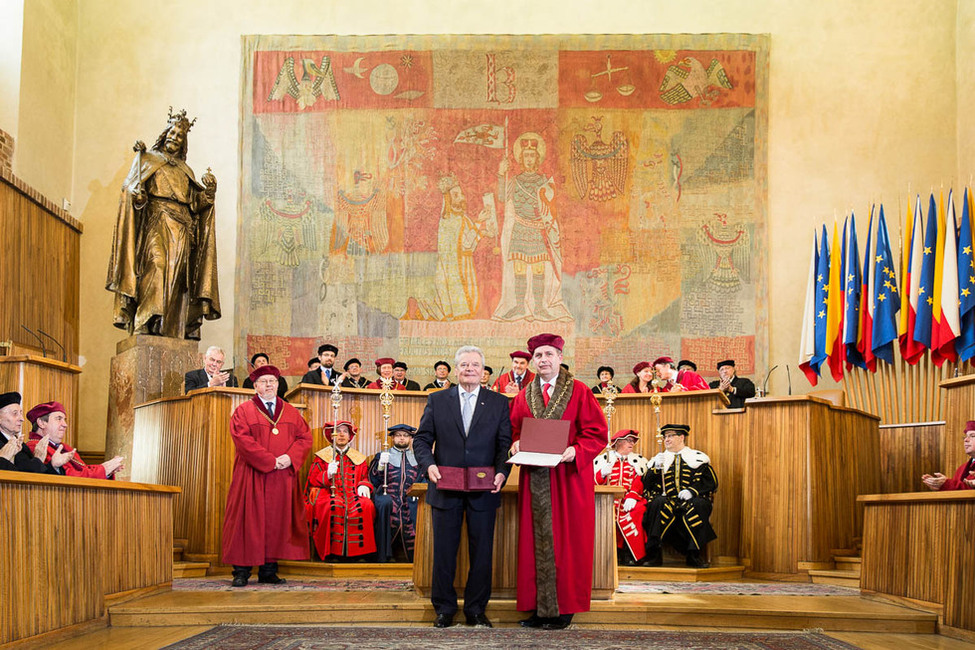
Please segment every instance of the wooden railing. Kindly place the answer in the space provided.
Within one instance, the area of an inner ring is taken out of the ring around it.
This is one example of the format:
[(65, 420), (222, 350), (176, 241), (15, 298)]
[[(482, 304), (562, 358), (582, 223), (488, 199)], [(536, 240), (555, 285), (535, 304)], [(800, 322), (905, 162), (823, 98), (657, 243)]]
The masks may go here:
[(167, 585), (172, 581), (172, 555), (173, 537), (171, 499), (179, 490), (175, 487), (0, 471), (0, 544), (4, 550), (0, 570), (4, 577), (0, 582), (0, 644), (31, 637), (106, 617), (106, 598)]
[(861, 496), (860, 501), (866, 505), (862, 556), (861, 589), (867, 591), (920, 601), (936, 608), (942, 608), (942, 619), (945, 627), (968, 631), (967, 639), (975, 641), (975, 577), (975, 555), (972, 548), (972, 540), (975, 535), (975, 490), (948, 492), (934, 492)]

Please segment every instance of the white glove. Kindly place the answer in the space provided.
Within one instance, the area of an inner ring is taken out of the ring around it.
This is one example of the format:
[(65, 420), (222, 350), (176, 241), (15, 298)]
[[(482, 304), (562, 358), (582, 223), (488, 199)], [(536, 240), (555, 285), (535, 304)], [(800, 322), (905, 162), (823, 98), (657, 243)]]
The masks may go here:
[(620, 457), (618, 453), (614, 450), (610, 450), (608, 453), (608, 461), (610, 464), (614, 464), (619, 461)]
[(605, 478), (611, 473), (612, 465), (610, 464), (605, 464), (600, 471), (602, 477)]
[(385, 451), (380, 453), (379, 462), (380, 465), (389, 465), (390, 456), (389, 452)]
[(357, 493), (359, 497), (366, 498), (370, 498), (371, 491), (368, 487), (364, 485), (360, 485), (357, 489)]
[(627, 498), (623, 501), (622, 508), (624, 512), (629, 512), (635, 507), (636, 503), (636, 499), (631, 497)]
[(691, 499), (693, 495), (689, 490), (685, 489), (678, 492), (678, 498), (683, 501), (687, 501)]
[(335, 476), (338, 470), (338, 462), (334, 460), (328, 464), (327, 472), (330, 479)]
[(663, 453), (658, 453), (650, 462), (650, 468), (655, 470), (659, 470), (663, 469), (664, 463), (664, 457)]

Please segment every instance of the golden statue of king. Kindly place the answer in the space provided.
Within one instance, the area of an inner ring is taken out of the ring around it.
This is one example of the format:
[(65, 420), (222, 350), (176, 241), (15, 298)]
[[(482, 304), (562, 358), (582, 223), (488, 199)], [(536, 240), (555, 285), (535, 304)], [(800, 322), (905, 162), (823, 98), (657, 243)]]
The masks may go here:
[(168, 125), (148, 152), (141, 141), (135, 144), (136, 157), (122, 188), (106, 285), (106, 289), (115, 293), (114, 325), (133, 334), (146, 334), (198, 340), (203, 319), (214, 320), (220, 318), (214, 215), (216, 180), (208, 171), (198, 182), (186, 162), (187, 135), (194, 122), (187, 119), (185, 110), (174, 113), (170, 107)]

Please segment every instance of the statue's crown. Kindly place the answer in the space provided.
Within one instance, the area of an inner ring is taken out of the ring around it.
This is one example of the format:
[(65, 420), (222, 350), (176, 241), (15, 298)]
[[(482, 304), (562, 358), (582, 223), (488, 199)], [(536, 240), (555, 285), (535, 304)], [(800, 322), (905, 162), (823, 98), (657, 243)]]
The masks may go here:
[(191, 121), (187, 119), (187, 114), (185, 109), (181, 110), (178, 112), (174, 113), (171, 105), (169, 108), (169, 116), (168, 121), (170, 125), (181, 125), (187, 133), (195, 123), (196, 117)]

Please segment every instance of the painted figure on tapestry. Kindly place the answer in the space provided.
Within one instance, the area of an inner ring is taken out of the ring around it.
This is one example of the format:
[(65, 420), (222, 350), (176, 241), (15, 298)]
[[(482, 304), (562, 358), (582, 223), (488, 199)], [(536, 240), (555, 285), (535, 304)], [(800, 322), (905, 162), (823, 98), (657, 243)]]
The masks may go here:
[(511, 321), (524, 319), (541, 321), (572, 320), (562, 298), (562, 267), (561, 234), (555, 211), (555, 180), (540, 172), (547, 146), (539, 133), (527, 132), (519, 136), (513, 144), (513, 156), (523, 171), (513, 178), (508, 178), (509, 161), (504, 157), (499, 166), (499, 195), (504, 197), (504, 224), (501, 235), (502, 269), (502, 287), (501, 298), (493, 316), (494, 320)]
[(438, 229), (438, 249), (435, 282), (436, 297), (432, 300), (419, 303), (424, 317), (429, 320), (454, 320), (470, 318), (477, 309), (479, 297), (473, 253), (483, 236), (494, 238), (497, 234), (497, 221), (486, 208), (479, 214), (476, 222), (467, 215), (467, 201), (462, 188), (453, 175), (446, 175), (439, 180), (438, 187), (443, 196), (443, 204)]
[(381, 252), (386, 248), (389, 239), (386, 209), (385, 194), (377, 187), (372, 173), (356, 170), (353, 175), (354, 186), (350, 195), (339, 189), (332, 248), (332, 252), (344, 252), (349, 255), (363, 255)]
[(214, 320), (220, 318), (214, 218), (214, 203), (217, 182), (208, 169), (199, 182), (186, 162), (188, 133), (194, 122), (187, 119), (185, 110), (174, 114), (170, 108), (168, 124), (149, 151), (141, 141), (135, 144), (136, 156), (122, 189), (105, 289), (115, 293), (114, 325), (133, 334), (147, 334), (198, 340), (203, 319)]

